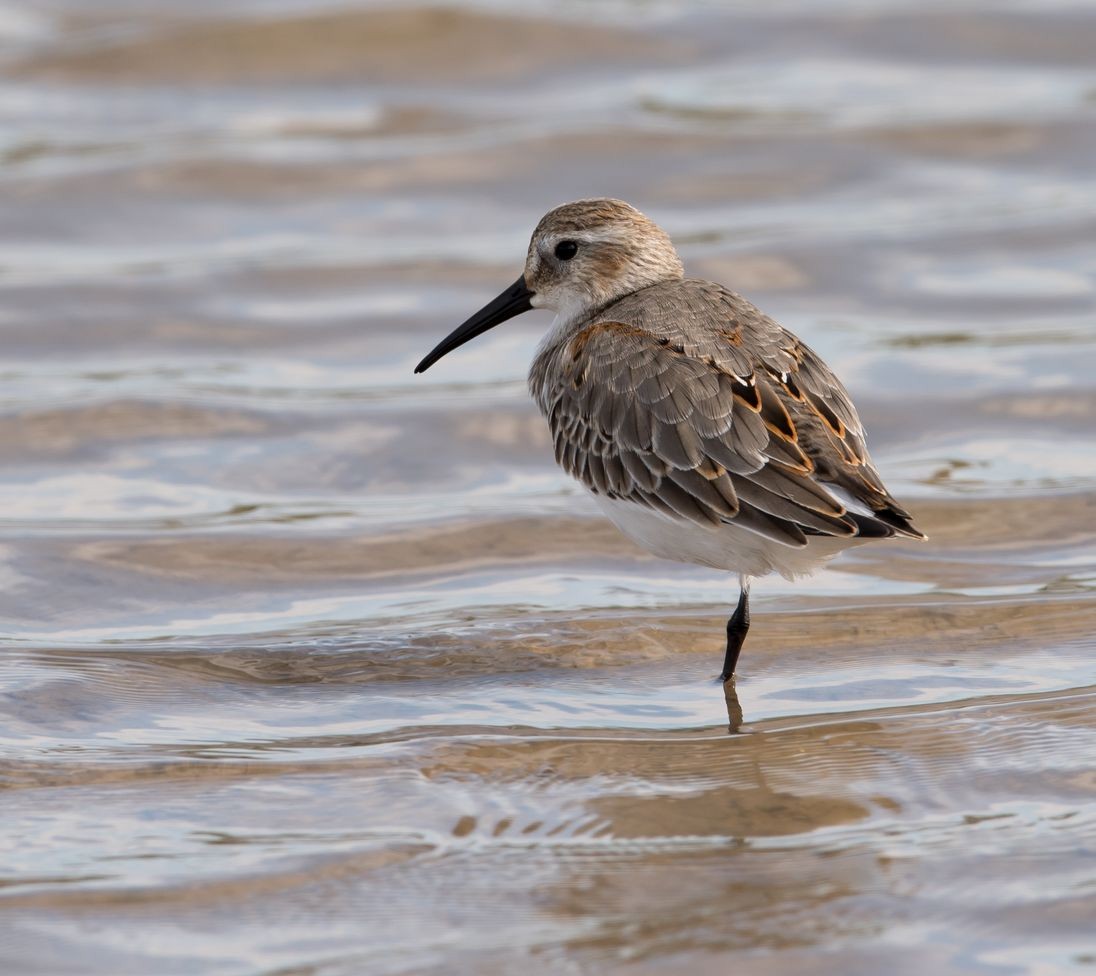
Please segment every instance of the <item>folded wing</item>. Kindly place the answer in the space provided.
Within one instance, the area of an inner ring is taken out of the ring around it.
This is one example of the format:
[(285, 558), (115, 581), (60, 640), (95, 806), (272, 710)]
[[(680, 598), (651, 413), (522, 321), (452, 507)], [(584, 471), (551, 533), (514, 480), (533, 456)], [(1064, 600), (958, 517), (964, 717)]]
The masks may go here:
[(541, 387), (536, 392), (550, 423), (558, 463), (592, 490), (611, 498), (623, 499), (702, 524), (715, 525), (731, 521), (784, 545), (802, 547), (810, 534), (842, 537), (901, 534), (920, 537), (907, 515), (887, 493), (865, 450), (863, 430), (847, 394), (812, 351), (781, 330), (788, 342), (764, 357), (751, 354), (731, 330), (686, 340), (682, 333), (608, 320), (589, 325), (550, 352), (556, 362), (540, 367)]

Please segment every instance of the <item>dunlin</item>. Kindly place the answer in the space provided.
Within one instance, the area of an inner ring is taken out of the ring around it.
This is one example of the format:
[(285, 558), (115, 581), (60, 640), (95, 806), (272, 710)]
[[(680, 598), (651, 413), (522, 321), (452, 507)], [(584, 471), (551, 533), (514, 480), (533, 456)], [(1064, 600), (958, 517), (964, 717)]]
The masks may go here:
[(687, 277), (669, 236), (647, 217), (621, 200), (591, 199), (562, 205), (543, 216), (532, 236), (522, 277), (438, 344), (416, 367), (417, 374), (471, 339), (531, 308), (549, 308), (557, 313), (528, 373), (530, 390), (551, 428), (557, 462), (592, 494), (606, 515), (628, 536), (655, 555), (738, 573), (741, 594), (728, 626), (722, 680), (732, 679), (749, 623), (748, 598), (750, 579), (776, 572), (789, 579), (808, 574), (843, 549), (866, 540), (896, 536), (925, 538), (885, 487), (866, 450), (864, 429), (843, 383), (810, 347), (739, 295), (718, 284)]

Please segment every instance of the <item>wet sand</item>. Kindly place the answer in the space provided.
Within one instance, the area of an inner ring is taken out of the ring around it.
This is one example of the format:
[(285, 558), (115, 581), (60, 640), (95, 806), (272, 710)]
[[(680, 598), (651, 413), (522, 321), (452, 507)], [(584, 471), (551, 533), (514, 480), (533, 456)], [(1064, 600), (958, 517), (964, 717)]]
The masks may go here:
[[(427, 974), (460, 973), (1061, 974), (1096, 968), (1096, 169), (1096, 4), (634, 4), (400, 6), (244, 1), (50, 3), (0, 6), (0, 331), (6, 352), (0, 370), (0, 969), (11, 974)], [(524, 371), (548, 317), (524, 315), (419, 378), (410, 372), (425, 350), (517, 274), (532, 225), (554, 203), (601, 193), (634, 201), (674, 234), (689, 268), (744, 292), (818, 348), (853, 390), (886, 482), (932, 538), (854, 549), (808, 582), (759, 581), (734, 702), (714, 684), (734, 580), (651, 558), (623, 539), (552, 463), (548, 434), (524, 390)]]

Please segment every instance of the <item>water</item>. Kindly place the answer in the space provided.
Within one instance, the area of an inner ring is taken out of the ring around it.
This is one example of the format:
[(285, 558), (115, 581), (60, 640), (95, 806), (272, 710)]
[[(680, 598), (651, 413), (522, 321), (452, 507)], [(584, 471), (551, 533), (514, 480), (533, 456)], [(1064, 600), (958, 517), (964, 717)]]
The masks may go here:
[[(0, 614), (2, 621), (0, 951), (4, 972), (61, 974), (812, 973), (1068, 973), (1096, 966), (1096, 384), (1096, 3), (1039, 3), (478, 3), (429, 8), (268, 0), (43, 2), (0, 5), (0, 334)], [(691, 270), (742, 290), (821, 351), (853, 389), (885, 479), (933, 538), (853, 550), (809, 582), (756, 584), (754, 628), (740, 664), (738, 735), (713, 679), (735, 586), (717, 573), (650, 559), (619, 536), (553, 465), (547, 431), (524, 392), (525, 365), (548, 319), (533, 312), (484, 337), (420, 378), (410, 370), (444, 333), (516, 277), (532, 225), (554, 203), (601, 193), (634, 201), (673, 233)]]

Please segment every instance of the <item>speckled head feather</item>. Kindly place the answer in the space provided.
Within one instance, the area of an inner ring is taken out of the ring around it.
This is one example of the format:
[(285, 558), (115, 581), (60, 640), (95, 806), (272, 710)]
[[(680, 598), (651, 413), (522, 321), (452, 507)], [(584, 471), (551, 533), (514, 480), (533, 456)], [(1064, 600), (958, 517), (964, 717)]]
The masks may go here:
[(533, 293), (532, 307), (556, 310), (561, 321), (568, 321), (606, 306), (617, 299), (654, 284), (683, 278), (684, 268), (667, 233), (642, 213), (623, 201), (612, 199), (588, 199), (565, 204), (550, 211), (539, 222), (530, 240), (523, 280)]

